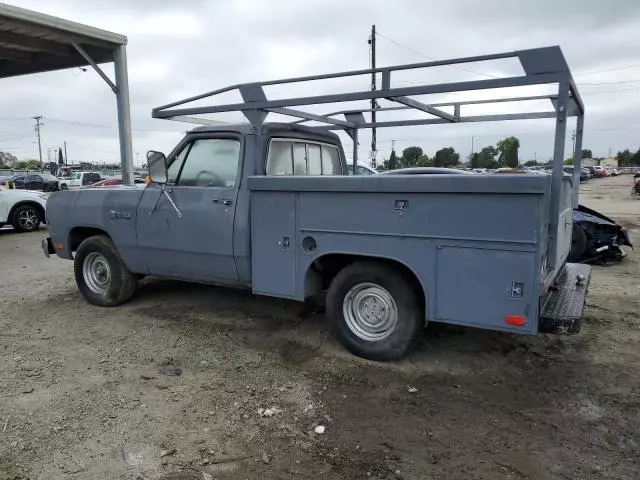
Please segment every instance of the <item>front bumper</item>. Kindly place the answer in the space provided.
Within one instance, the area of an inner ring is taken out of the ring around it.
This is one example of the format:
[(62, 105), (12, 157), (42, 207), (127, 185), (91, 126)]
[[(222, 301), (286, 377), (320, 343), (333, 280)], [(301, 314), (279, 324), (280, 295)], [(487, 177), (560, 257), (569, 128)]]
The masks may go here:
[(625, 245), (630, 247), (633, 248), (633, 246), (631, 242), (629, 237), (628, 232), (624, 227), (621, 227), (618, 233), (618, 240), (617, 240), (619, 245)]
[(49, 259), (50, 255), (56, 253), (52, 242), (50, 237), (46, 237), (41, 240), (41, 247), (45, 256)]

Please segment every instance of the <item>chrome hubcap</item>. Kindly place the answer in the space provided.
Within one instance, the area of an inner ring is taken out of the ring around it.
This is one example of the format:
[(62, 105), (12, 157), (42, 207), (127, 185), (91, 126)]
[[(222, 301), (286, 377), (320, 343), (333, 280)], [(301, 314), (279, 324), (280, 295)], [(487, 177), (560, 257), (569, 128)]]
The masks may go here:
[(83, 264), (83, 276), (86, 284), (91, 291), (97, 294), (104, 294), (109, 286), (111, 278), (111, 273), (109, 265), (104, 256), (98, 253), (90, 253), (85, 258)]
[(345, 297), (343, 304), (343, 315), (350, 330), (358, 337), (367, 341), (379, 341), (388, 337), (395, 329), (398, 319), (398, 310), (394, 299), (387, 290), (374, 283), (361, 283), (351, 288)]
[(37, 213), (34, 209), (28, 208), (30, 209), (24, 209), (19, 212), (18, 217), (18, 222), (21, 228), (28, 230), (34, 229), (38, 224), (38, 217)]

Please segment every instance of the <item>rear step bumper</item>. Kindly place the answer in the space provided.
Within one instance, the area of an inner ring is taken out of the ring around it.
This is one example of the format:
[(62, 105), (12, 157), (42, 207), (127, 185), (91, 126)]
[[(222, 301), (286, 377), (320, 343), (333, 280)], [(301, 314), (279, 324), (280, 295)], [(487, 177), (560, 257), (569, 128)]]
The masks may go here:
[(554, 284), (543, 299), (539, 325), (539, 331), (544, 333), (565, 334), (574, 334), (579, 332), (581, 328), (581, 316), (585, 304), (592, 268), (588, 265), (567, 263), (564, 269), (558, 276)]

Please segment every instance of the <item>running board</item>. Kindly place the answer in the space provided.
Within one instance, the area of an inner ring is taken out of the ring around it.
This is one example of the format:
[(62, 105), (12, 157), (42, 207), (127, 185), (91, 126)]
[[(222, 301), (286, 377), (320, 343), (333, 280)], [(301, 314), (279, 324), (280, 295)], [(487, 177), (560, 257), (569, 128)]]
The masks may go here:
[(591, 273), (591, 266), (583, 264), (567, 263), (565, 267), (556, 280), (545, 297), (540, 316), (539, 331), (545, 333), (561, 334), (565, 335), (578, 333), (581, 328), (581, 316), (586, 300)]

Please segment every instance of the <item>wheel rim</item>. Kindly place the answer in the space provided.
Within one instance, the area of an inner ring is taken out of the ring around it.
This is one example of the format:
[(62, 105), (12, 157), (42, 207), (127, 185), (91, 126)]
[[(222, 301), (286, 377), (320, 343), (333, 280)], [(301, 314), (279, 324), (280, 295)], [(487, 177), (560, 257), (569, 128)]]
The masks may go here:
[(98, 253), (90, 253), (85, 258), (83, 264), (83, 276), (86, 284), (91, 291), (97, 294), (104, 294), (109, 286), (111, 278), (111, 273), (109, 265), (105, 257)]
[(398, 310), (395, 301), (390, 293), (379, 285), (372, 283), (361, 283), (351, 288), (343, 300), (343, 313), (345, 321), (350, 330), (359, 338), (368, 341), (379, 341), (388, 337), (395, 329), (398, 319)]
[(32, 230), (36, 228), (38, 224), (38, 216), (36, 210), (31, 208), (23, 209), (18, 213), (18, 223), (21, 228), (25, 230)]

